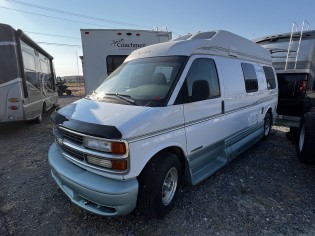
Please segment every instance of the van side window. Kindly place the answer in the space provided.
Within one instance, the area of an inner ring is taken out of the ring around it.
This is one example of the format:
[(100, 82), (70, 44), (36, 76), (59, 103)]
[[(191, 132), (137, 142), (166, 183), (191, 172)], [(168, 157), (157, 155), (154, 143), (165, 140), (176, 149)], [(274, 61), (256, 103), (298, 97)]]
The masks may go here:
[(241, 63), (242, 68), (245, 82), (245, 88), (247, 93), (255, 92), (258, 91), (258, 82), (257, 77), (254, 66), (252, 64), (246, 63)]
[(271, 67), (263, 66), (263, 68), (265, 75), (267, 84), (267, 88), (270, 89), (274, 89), (276, 88), (276, 84), (275, 77), (273, 70)]
[[(200, 58), (195, 60), (192, 64), (186, 77), (185, 83), (184, 83), (179, 96), (183, 99), (178, 98), (176, 103), (185, 103), (198, 101), (207, 99), (212, 98), (220, 97), (220, 90), (219, 81), (217, 73), (216, 66), (214, 60), (210, 59)], [(199, 97), (199, 92), (204, 94), (206, 96), (200, 95)], [(196, 89), (201, 91), (196, 92)], [(196, 85), (199, 84), (199, 86)]]

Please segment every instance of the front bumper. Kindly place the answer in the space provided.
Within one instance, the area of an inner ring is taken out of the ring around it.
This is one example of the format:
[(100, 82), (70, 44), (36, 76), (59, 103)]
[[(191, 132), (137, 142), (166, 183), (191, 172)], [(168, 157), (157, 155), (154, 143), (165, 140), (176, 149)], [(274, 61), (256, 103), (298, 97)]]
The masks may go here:
[(93, 213), (105, 216), (125, 215), (131, 212), (136, 206), (138, 190), (138, 183), (137, 179), (133, 179), (125, 181), (113, 180), (90, 172), (75, 165), (64, 158), (56, 145), (52, 144), (49, 150), (48, 158), (51, 169), (52, 176), (61, 189), (71, 200), (75, 204)]

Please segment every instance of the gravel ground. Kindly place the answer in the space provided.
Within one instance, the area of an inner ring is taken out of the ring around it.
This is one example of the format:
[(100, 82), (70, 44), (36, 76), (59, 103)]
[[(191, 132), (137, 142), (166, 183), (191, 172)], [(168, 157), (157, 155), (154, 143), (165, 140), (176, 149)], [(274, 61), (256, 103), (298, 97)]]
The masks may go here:
[[(66, 196), (59, 190), (51, 178), (47, 157), (48, 148), (53, 141), (52, 124), (47, 114), (41, 124), (13, 124), (0, 126), (0, 235), (315, 235), (315, 167), (301, 164), (297, 160), (294, 147), (287, 139), (285, 135), (288, 129), (283, 127), (273, 127), (272, 132), (268, 140), (260, 142), (222, 169), (201, 183), (195, 186), (184, 185), (180, 187), (180, 195), (174, 209), (162, 219), (158, 220), (148, 219), (136, 210), (128, 216), (111, 218), (94, 215), (87, 212), (72, 204)], [(62, 106), (79, 98), (71, 96), (59, 98)]]

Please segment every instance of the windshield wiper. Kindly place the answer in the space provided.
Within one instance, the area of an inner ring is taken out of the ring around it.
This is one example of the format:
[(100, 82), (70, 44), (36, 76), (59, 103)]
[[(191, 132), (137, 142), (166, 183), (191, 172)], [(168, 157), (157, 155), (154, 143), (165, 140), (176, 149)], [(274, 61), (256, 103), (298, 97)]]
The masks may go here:
[(131, 104), (136, 105), (135, 101), (131, 98), (131, 96), (125, 94), (113, 93), (107, 93), (104, 95), (114, 96), (118, 98), (123, 101), (127, 102)]

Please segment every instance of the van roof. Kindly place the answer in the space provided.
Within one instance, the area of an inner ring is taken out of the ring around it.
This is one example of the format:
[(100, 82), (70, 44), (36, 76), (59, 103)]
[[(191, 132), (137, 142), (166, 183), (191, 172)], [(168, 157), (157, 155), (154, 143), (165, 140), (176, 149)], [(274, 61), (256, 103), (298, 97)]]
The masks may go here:
[(138, 58), (161, 56), (181, 55), (188, 56), (195, 54), (217, 55), (218, 56), (232, 57), (271, 65), (271, 59), (270, 52), (266, 49), (255, 43), (247, 39), (227, 31), (221, 30), (200, 32), (183, 36), (171, 41), (152, 45), (133, 51), (126, 60), (127, 61)]

